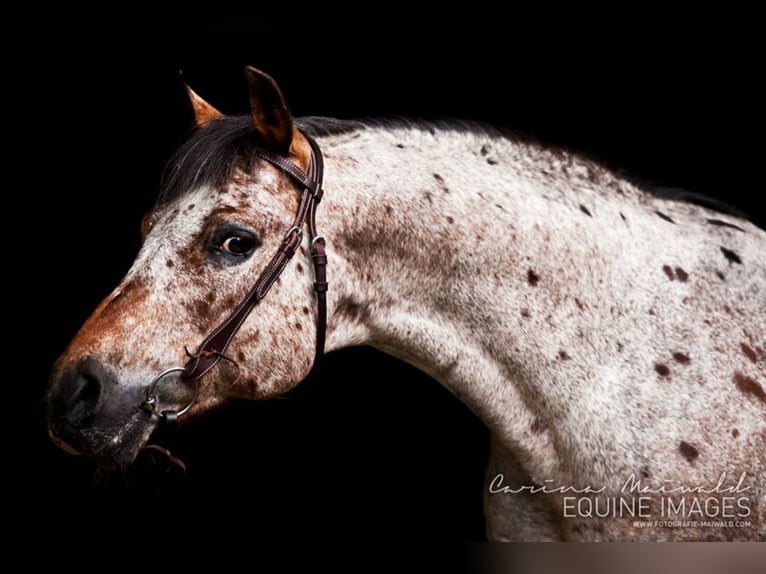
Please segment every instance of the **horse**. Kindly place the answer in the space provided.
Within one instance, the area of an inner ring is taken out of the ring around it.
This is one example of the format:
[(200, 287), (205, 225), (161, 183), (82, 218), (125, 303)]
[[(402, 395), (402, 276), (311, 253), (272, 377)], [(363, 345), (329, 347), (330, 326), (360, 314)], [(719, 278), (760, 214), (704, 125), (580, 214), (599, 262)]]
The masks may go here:
[(128, 467), (165, 424), (190, 421), (239, 398), (263, 400), (283, 396), (299, 386), (324, 352), (367, 344), (413, 365), (441, 383), (483, 421), (492, 434), (484, 498), (487, 537), (496, 540), (764, 540), (766, 530), (766, 232), (744, 218), (681, 198), (652, 193), (594, 161), (570, 152), (524, 141), (495, 128), (466, 122), (293, 118), (278, 84), (264, 72), (247, 67), (250, 114), (227, 117), (187, 86), (197, 128), (169, 162), (157, 204), (142, 220), (142, 247), (126, 276), (92, 313), (53, 367), (45, 398), (49, 436), (62, 449), (116, 468)]

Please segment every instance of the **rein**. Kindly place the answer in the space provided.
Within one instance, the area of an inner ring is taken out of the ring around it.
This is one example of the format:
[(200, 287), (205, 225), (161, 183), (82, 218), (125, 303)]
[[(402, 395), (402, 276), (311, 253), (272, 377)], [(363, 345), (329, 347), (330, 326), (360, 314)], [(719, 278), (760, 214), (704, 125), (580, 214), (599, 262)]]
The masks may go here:
[[(225, 354), (232, 340), (256, 305), (265, 297), (282, 273), (302, 242), (304, 231), (307, 227), (311, 248), (311, 258), (314, 270), (314, 290), (317, 302), (316, 343), (312, 373), (316, 371), (324, 353), (326, 337), (327, 309), (326, 294), (328, 286), (326, 275), (327, 256), (325, 239), (317, 232), (316, 211), (323, 195), (323, 159), (318, 144), (310, 136), (303, 134), (310, 146), (311, 153), (308, 174), (286, 158), (267, 150), (256, 151), (257, 156), (284, 172), (302, 188), (298, 211), (276, 252), (263, 270), (246, 296), (231, 312), (202, 342), (185, 366), (168, 369), (159, 374), (148, 386), (142, 408), (159, 418), (162, 434), (171, 437), (175, 435), (178, 419), (188, 411), (198, 399), (200, 380), (218, 364)], [(180, 380), (194, 383), (194, 394), (188, 403), (178, 410), (159, 410), (156, 388), (165, 378), (174, 373), (180, 373)], [(177, 468), (184, 464), (172, 455), (168, 447), (152, 444), (145, 447), (153, 452), (161, 452)]]

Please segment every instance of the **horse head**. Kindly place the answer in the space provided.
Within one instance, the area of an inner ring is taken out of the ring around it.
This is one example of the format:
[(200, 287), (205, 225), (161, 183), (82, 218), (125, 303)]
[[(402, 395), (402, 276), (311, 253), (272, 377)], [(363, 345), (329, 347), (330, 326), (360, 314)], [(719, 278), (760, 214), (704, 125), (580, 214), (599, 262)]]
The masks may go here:
[[(226, 117), (187, 87), (198, 129), (171, 160), (157, 205), (143, 218), (141, 249), (127, 275), (93, 312), (54, 366), (45, 398), (50, 436), (65, 451), (94, 457), (106, 465), (122, 466), (131, 462), (153, 434), (162, 409), (183, 411), (185, 420), (215, 410), (233, 397), (266, 398), (283, 394), (308, 376), (314, 357), (316, 311), (311, 302), (314, 283), (307, 257), (308, 239), (301, 238), (301, 229), (286, 233), (302, 201), (301, 184), (263, 157), (282, 157), (304, 172), (309, 170), (313, 151), (307, 138), (297, 129), (278, 86), (270, 77), (254, 68), (246, 68), (252, 113), (244, 117)], [(220, 353), (199, 343), (246, 298), (254, 281), (285, 245), (299, 254), (284, 269), (273, 290)], [(215, 353), (216, 368), (205, 369), (204, 383), (183, 376), (200, 353)]]

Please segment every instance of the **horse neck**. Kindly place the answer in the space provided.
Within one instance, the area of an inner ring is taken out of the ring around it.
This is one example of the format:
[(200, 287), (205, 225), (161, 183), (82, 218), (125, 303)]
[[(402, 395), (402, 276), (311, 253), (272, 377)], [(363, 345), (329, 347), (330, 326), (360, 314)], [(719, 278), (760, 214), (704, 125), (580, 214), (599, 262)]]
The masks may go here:
[[(328, 236), (331, 280), (328, 350), (366, 343), (410, 363), (441, 382), (475, 411), (491, 428), (534, 423), (533, 414), (524, 407), (528, 396), (541, 392), (534, 382), (541, 370), (540, 354), (562, 358), (573, 352), (552, 342), (551, 325), (537, 314), (555, 298), (565, 298), (567, 289), (577, 292), (578, 286), (597, 299), (600, 289), (581, 273), (594, 261), (593, 244), (604, 244), (605, 251), (624, 248), (622, 237), (583, 227), (579, 218), (572, 218), (572, 208), (586, 220), (586, 210), (613, 209), (602, 202), (607, 193), (636, 196), (635, 190), (594, 165), (482, 133), (437, 132), (415, 129), (373, 129), (322, 140), (326, 158), (325, 202), (320, 209), (320, 229)], [(570, 261), (587, 262), (576, 268)], [(573, 334), (565, 329), (561, 340)]]
[[(328, 238), (329, 311), (328, 350), (365, 343), (413, 364), (446, 386), (486, 424), (493, 436), (493, 469), (525, 484), (552, 480), (561, 485), (610, 485), (618, 492), (619, 482), (652, 464), (651, 476), (677, 478), (685, 447), (709, 421), (711, 408), (741, 428), (758, 428), (763, 362), (756, 363), (764, 341), (763, 287), (766, 234), (740, 218), (732, 228), (713, 224), (719, 216), (690, 204), (658, 199), (645, 194), (599, 166), (573, 156), (474, 133), (374, 129), (319, 140), (326, 157), (325, 198), (319, 213), (319, 229)], [(727, 460), (732, 452), (729, 440), (711, 452), (709, 461)], [(653, 435), (656, 425), (673, 430)]]

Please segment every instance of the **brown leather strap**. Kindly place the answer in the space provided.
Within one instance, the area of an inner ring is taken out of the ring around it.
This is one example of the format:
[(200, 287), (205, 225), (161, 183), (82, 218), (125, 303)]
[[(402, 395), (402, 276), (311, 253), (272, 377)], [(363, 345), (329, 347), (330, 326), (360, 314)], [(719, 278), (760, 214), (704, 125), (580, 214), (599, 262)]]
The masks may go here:
[(313, 243), (312, 258), (314, 267), (315, 279), (314, 288), (317, 301), (317, 332), (316, 351), (312, 371), (316, 371), (323, 355), (325, 347), (327, 316), (327, 304), (326, 295), (328, 288), (328, 284), (326, 276), (327, 257), (325, 251), (325, 243), (324, 238), (315, 236)]
[(237, 332), (258, 302), (265, 297), (301, 244), (304, 227), (308, 227), (312, 259), (315, 275), (315, 291), (317, 299), (317, 335), (314, 364), (315, 369), (324, 352), (327, 320), (326, 295), (327, 290), (325, 240), (316, 233), (316, 209), (322, 198), (323, 162), (321, 151), (313, 138), (304, 134), (310, 145), (312, 154), (307, 174), (287, 159), (267, 150), (258, 151), (258, 156), (282, 170), (302, 187), (302, 191), (298, 210), (292, 225), (286, 233), (277, 251), (263, 270), (246, 296), (234, 309), (203, 341), (186, 366), (181, 378), (190, 381), (197, 381), (218, 364)]

